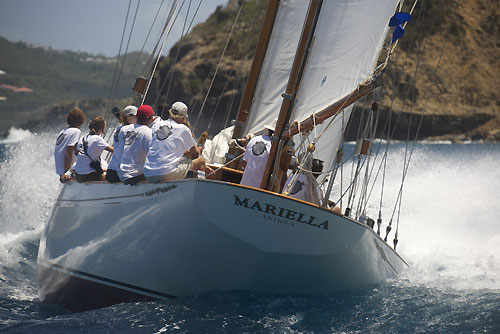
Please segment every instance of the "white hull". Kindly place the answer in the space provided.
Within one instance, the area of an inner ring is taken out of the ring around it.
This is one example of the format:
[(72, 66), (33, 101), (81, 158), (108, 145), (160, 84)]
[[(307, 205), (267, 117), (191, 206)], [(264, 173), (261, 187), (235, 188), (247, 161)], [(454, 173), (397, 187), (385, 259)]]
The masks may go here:
[[(374, 284), (396, 276), (407, 264), (374, 231), (365, 225), (306, 203), (266, 192), (217, 181), (190, 179), (176, 182), (156, 184), (142, 183), (135, 186), (102, 183), (68, 184), (62, 187), (51, 217), (42, 235), (38, 256), (40, 300), (61, 304), (76, 310), (102, 306), (121, 301), (138, 300), (140, 296), (153, 299), (184, 296), (211, 290), (243, 290), (306, 294), (327, 293)], [(105, 300), (100, 300), (105, 287), (109, 287)], [(120, 292), (128, 294), (126, 298), (114, 296)]]

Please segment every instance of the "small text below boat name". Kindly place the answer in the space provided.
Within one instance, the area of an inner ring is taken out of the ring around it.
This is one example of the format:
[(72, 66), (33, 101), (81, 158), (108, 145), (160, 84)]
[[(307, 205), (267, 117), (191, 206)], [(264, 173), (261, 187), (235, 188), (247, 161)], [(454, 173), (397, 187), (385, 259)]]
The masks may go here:
[(263, 217), (269, 220), (276, 221), (272, 218), (280, 217), (290, 222), (290, 224), (284, 224), (294, 226), (293, 222), (297, 222), (313, 226), (319, 228), (323, 229), (328, 230), (328, 219), (318, 224), (314, 223), (317, 217), (308, 215), (300, 212), (280, 207), (275, 206), (267, 203), (262, 203), (256, 200), (251, 200), (248, 198), (244, 198), (242, 199), (236, 195), (233, 194), (234, 198), (234, 205), (261, 212), (266, 214)]

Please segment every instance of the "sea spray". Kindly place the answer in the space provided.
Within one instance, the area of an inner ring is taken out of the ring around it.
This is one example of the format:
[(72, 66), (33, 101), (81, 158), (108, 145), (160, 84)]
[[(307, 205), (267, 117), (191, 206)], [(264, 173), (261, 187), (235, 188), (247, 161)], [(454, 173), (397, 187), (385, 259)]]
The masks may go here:
[[(417, 144), (412, 153), (409, 145), (407, 152), (405, 143), (394, 143), (389, 150), (386, 165), (381, 167), (383, 151), (386, 147), (383, 142), (382, 150), (377, 157), (374, 153), (370, 158), (371, 179), (368, 188), (369, 195), (365, 214), (376, 221), (379, 213), (383, 179), (382, 220), (381, 237), (385, 236), (386, 227), (392, 217), (392, 229), (387, 241), (392, 247), (395, 231), (398, 230), (398, 252), (411, 266), (402, 276), (410, 280), (410, 284), (420, 284), (437, 287), (460, 289), (500, 289), (500, 227), (495, 209), (500, 207), (500, 168), (496, 167), (500, 159), (500, 144), (470, 144), (466, 145), (434, 144)], [(349, 184), (353, 169), (349, 161), (344, 166), (343, 193)], [(340, 180), (337, 180), (330, 200), (339, 201)], [(411, 158), (409, 167), (403, 181), (404, 159), (410, 157), (411, 152)], [(400, 212), (397, 198), (402, 185), (402, 203)], [(344, 210), (347, 203), (348, 193), (343, 198)], [(355, 199), (355, 210), (359, 199), (359, 195)], [(360, 180), (364, 179), (364, 171), (360, 176)], [(356, 185), (359, 191), (361, 181)], [(372, 152), (377, 152), (376, 144)]]
[(3, 144), (16, 143), (25, 139), (31, 136), (31, 134), (29, 130), (21, 129), (13, 127), (11, 127), (9, 131), (8, 136), (4, 139), (0, 139), (0, 144)]
[[(500, 206), (500, 169), (496, 166), (500, 160), (500, 145), (490, 144), (472, 144), (468, 145), (419, 145), (413, 154), (409, 171), (404, 183), (402, 207), (400, 221), (398, 251), (410, 263), (410, 268), (404, 275), (410, 282), (442, 289), (450, 288), (459, 290), (480, 289), (492, 289), (500, 290), (500, 227), (497, 210)], [(388, 174), (387, 195), (399, 188), (402, 172), (390, 169)], [(401, 165), (401, 153), (389, 156), (392, 165)]]
[(36, 257), (40, 233), (50, 214), (59, 186), (58, 178), (54, 171), (53, 162), (53, 148), (54, 134), (50, 133), (32, 134), (24, 130), (20, 132), (11, 130), (8, 139), (8, 143), (1, 144), (3, 149), (0, 161), (0, 279), (3, 283), (0, 288), (0, 295), (23, 300), (36, 298), (37, 293), (36, 278)]
[(55, 199), (59, 185), (58, 178), (54, 170), (53, 151), (54, 134), (46, 133), (31, 134), (16, 142), (5, 145), (2, 161), (0, 163), (0, 233), (14, 233), (41, 228), (50, 214), (52, 205)]

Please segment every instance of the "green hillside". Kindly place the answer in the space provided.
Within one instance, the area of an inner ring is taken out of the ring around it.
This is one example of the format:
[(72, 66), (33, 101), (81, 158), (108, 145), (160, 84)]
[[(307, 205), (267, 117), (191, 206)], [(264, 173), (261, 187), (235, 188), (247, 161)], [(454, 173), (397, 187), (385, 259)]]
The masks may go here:
[[(50, 106), (60, 104), (65, 101), (71, 101), (85, 99), (109, 99), (117, 59), (85, 53), (79, 53), (67, 51), (59, 51), (48, 48), (37, 47), (21, 42), (14, 43), (0, 36), (0, 69), (6, 74), (0, 74), (0, 86), (5, 85), (30, 88), (33, 92), (15, 92), (11, 89), (0, 87), (0, 96), (8, 99), (0, 101), (0, 113), (9, 112), (9, 118), (2, 117), (0, 123), (0, 131), (4, 131), (12, 125), (18, 124), (19, 118), (23, 118), (31, 111), (45, 109)], [(142, 72), (145, 63), (149, 55), (142, 55), (139, 62), (139, 52), (127, 54), (120, 79), (120, 84), (114, 90), (113, 97), (118, 99), (130, 96), (132, 87), (138, 74)], [(120, 69), (123, 56), (117, 69)]]

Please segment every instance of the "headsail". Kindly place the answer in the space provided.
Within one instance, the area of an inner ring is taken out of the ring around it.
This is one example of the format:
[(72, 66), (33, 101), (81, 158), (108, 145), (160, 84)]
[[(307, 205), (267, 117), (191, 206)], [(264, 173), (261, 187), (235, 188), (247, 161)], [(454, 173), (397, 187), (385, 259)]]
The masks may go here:
[(245, 134), (249, 134), (257, 131), (262, 130), (264, 124), (271, 124), (273, 120), (277, 118), (282, 100), (281, 95), (285, 89), (291, 69), (304, 21), (308, 6), (308, 2), (303, 0), (288, 0), (280, 2), (277, 15), (264, 61), (263, 65), (261, 69), (253, 102), (250, 108), (249, 115), (246, 126)]

